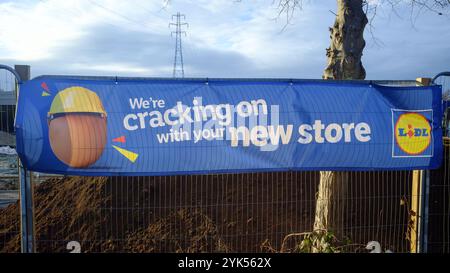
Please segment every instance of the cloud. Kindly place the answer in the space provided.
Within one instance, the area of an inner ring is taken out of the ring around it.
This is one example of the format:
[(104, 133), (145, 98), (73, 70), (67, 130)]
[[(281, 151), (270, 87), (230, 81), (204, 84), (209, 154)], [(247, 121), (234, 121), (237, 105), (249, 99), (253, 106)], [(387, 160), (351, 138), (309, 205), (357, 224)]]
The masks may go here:
[(47, 58), (51, 55), (51, 50), (56, 47), (61, 46), (74, 41), (80, 36), (81, 30), (77, 21), (70, 18), (63, 19), (58, 16), (50, 16), (52, 10), (46, 5), (37, 4), (30, 7), (25, 3), (8, 2), (0, 5), (0, 41), (1, 55), (19, 61), (28, 61), (41, 60)]
[[(78, 39), (76, 43), (71, 43), (63, 47), (55, 48), (50, 56), (43, 61), (35, 60), (29, 62), (32, 66), (34, 74), (80, 74), (134, 76), (163, 76), (168, 77), (172, 76), (173, 53), (174, 40), (168, 35), (155, 34), (137, 31), (131, 32), (124, 29), (105, 25), (101, 25), (93, 28)], [(237, 76), (236, 71), (242, 71), (253, 67), (253, 63), (243, 55), (232, 51), (220, 50), (200, 47), (194, 44), (189, 46), (189, 52), (186, 56), (186, 69), (191, 77), (214, 76)]]
[[(271, 1), (242, 1), (238, 3), (230, 0), (176, 0), (164, 11), (162, 1), (132, 0), (128, 1), (112, 0), (53, 0), (41, 1), (21, 0), (0, 3), (0, 62), (10, 64), (27, 63), (32, 65), (33, 75), (48, 74), (124, 75), (129, 76), (171, 76), (174, 51), (174, 40), (170, 35), (169, 23), (172, 15), (178, 11), (184, 13), (189, 24), (188, 35), (182, 38), (186, 77), (269, 77), (292, 78), (320, 78), (326, 63), (325, 49), (330, 45), (328, 28), (335, 20), (330, 10), (336, 9), (336, 2), (332, 0), (306, 2), (302, 10), (298, 10), (291, 24), (282, 32), (285, 22), (284, 18), (276, 18), (276, 8)], [(365, 33), (367, 44), (363, 58), (369, 79), (414, 78), (418, 76), (431, 75), (447, 68), (449, 63), (450, 26), (448, 18), (425, 14), (416, 21), (416, 28), (412, 27), (410, 20), (381, 14), (376, 17), (373, 28), (376, 37), (383, 42), (383, 46), (375, 46), (369, 32)]]
[(438, 73), (450, 69), (450, 54), (448, 54), (450, 47), (450, 22), (449, 18), (431, 13), (425, 13), (411, 21), (410, 14), (408, 14), (409, 8), (405, 6), (400, 18), (397, 15), (393, 16), (391, 10), (386, 9), (377, 16), (373, 31), (376, 37), (381, 40), (382, 46), (373, 46), (374, 42), (367, 30), (365, 36), (368, 43), (363, 59), (367, 72), (368, 78), (375, 79), (414, 79), (417, 77), (432, 77)]

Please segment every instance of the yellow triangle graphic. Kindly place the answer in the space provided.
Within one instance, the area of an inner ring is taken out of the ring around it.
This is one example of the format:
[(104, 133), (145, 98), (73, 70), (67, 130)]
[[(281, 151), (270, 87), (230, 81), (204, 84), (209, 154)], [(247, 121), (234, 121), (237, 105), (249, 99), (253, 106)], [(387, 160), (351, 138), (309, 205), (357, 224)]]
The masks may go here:
[(114, 145), (112, 145), (116, 150), (132, 162), (134, 163), (136, 160), (138, 156), (138, 154), (124, 149), (116, 146)]
[(47, 92), (43, 91), (41, 96), (51, 96), (51, 94)]

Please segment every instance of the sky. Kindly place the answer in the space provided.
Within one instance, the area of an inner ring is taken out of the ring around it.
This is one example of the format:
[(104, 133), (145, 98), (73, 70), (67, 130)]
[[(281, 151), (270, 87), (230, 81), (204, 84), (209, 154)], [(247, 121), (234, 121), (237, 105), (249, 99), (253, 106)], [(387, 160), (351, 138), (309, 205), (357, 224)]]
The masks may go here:
[[(10, 1), (0, 0), (0, 63), (9, 65), (20, 64), (30, 64), (33, 77), (46, 74), (168, 77), (172, 76), (175, 42), (169, 27), (172, 15), (178, 12), (184, 14), (189, 27), (185, 29), (188, 35), (182, 37), (185, 72), (185, 77), (229, 77), (320, 78), (326, 65), (325, 49), (329, 46), (330, 40), (328, 28), (334, 23), (336, 0), (304, 1), (302, 9), (297, 10), (289, 25), (285, 26), (286, 22), (284, 17), (277, 18), (278, 9), (273, 0), (173, 0), (166, 6), (163, 0), (18, 0)], [(442, 71), (450, 70), (450, 16), (424, 11), (418, 16), (411, 16), (410, 6), (401, 4), (394, 9), (380, 3), (371, 28), (366, 28), (365, 37), (367, 45), (364, 51), (363, 61), (367, 74), (367, 79), (379, 80), (386, 79), (414, 79), (418, 77), (431, 77)], [(371, 0), (376, 3), (382, 0)]]

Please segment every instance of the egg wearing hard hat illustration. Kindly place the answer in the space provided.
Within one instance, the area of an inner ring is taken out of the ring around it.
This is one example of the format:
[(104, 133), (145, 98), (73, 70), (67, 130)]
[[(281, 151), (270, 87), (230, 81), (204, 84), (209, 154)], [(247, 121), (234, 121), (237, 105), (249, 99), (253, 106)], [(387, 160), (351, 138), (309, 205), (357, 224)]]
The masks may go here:
[(49, 135), (50, 145), (52, 150), (56, 157), (67, 165), (74, 168), (85, 168), (96, 162), (100, 157), (106, 145), (107, 133), (107, 116), (101, 101), (97, 94), (92, 91), (82, 87), (75, 86), (60, 91), (55, 97), (51, 105), (48, 115)]

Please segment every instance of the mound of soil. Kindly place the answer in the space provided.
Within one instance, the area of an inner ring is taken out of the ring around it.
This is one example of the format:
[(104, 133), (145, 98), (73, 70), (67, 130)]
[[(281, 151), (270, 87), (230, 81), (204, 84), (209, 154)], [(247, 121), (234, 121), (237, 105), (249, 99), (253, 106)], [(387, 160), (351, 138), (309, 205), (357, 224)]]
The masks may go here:
[(211, 219), (204, 215), (197, 209), (181, 209), (150, 225), (145, 229), (140, 229), (126, 236), (124, 250), (128, 252), (179, 252), (186, 253), (207, 252), (212, 250), (214, 252), (228, 252), (228, 248), (218, 234), (217, 229)]
[[(39, 204), (36, 208), (36, 231), (37, 247), (40, 252), (59, 252), (66, 251), (66, 243), (72, 240), (80, 241), (83, 252), (99, 251), (154, 252), (202, 252), (212, 249), (216, 251), (227, 251), (226, 247), (218, 235), (217, 229), (209, 218), (196, 209), (179, 209), (147, 226), (135, 226), (134, 215), (127, 217), (129, 221), (125, 230), (115, 230), (118, 220), (123, 221), (124, 213), (104, 213), (104, 208), (111, 207), (113, 197), (107, 183), (114, 183), (106, 178), (95, 178), (74, 177), (61, 179), (51, 179), (38, 186), (35, 191), (35, 204)], [(20, 252), (20, 239), (19, 234), (7, 239), (5, 235), (19, 230), (18, 204), (13, 204), (1, 211), (2, 219), (0, 225), (0, 241), (6, 242), (1, 252)], [(127, 213), (136, 214), (138, 211), (125, 209)], [(102, 234), (99, 229), (111, 227)], [(118, 215), (122, 219), (115, 219)], [(142, 192), (148, 192), (148, 188)], [(177, 234), (176, 238), (171, 234)], [(123, 236), (123, 241), (119, 238)]]
[(14, 204), (4, 208), (0, 208), (0, 252), (20, 252), (20, 237), (18, 236), (20, 228), (19, 217), (19, 208), (18, 204)]
[[(106, 219), (95, 218), (95, 222), (88, 222), (84, 220), (92, 216), (95, 212), (92, 208), (103, 206), (108, 199), (100, 199), (98, 189), (104, 187), (106, 179), (102, 178), (81, 178), (73, 177), (60, 179), (56, 178), (50, 179), (35, 188), (34, 201), (36, 205), (35, 216), (35, 226), (36, 238), (38, 242), (43, 242), (39, 246), (39, 250), (43, 252), (48, 251), (62, 251), (66, 248), (61, 244), (54, 244), (48, 241), (54, 238), (62, 238), (69, 237), (73, 234), (81, 235), (80, 240), (89, 240), (92, 233), (94, 233), (97, 225), (106, 224)], [(0, 212), (2, 216), (0, 223), (0, 228), (3, 227), (13, 231), (18, 231), (20, 226), (19, 219), (19, 204), (17, 203), (9, 206)], [(16, 252), (20, 251), (20, 238), (18, 234), (12, 238), (0, 238), (0, 240), (8, 241), (1, 251), (6, 252)], [(8, 227), (2, 223), (9, 223)], [(0, 236), (5, 233), (0, 232)], [(52, 245), (56, 246), (53, 250)]]
[[(279, 173), (153, 177), (74, 177), (52, 178), (36, 186), (34, 195), (36, 247), (38, 252), (69, 252), (66, 248), (68, 241), (79, 241), (82, 252), (254, 252), (279, 250), (284, 237), (288, 234), (311, 231), (314, 219), (315, 195), (319, 178), (319, 172), (285, 172)], [(409, 174), (388, 175), (355, 173), (351, 178), (343, 223), (347, 236), (355, 243), (365, 244), (373, 239), (395, 251), (407, 251), (408, 243), (405, 236), (408, 219), (407, 208), (401, 205), (400, 199), (410, 195), (410, 189), (400, 181), (409, 181)], [(0, 252), (20, 252), (19, 204), (13, 204), (0, 210)], [(297, 243), (294, 239), (287, 247), (292, 247)]]
[[(214, 252), (237, 251), (261, 251), (261, 244), (269, 239), (274, 246), (286, 234), (300, 229), (310, 229), (314, 202), (309, 196), (308, 183), (293, 185), (294, 176), (290, 177), (286, 174), (275, 181), (274, 176), (269, 174), (261, 174), (243, 175), (180, 176), (168, 177), (70, 177), (49, 179), (36, 187), (34, 196), (36, 245), (38, 252), (68, 252), (66, 246), (69, 241), (79, 241), (83, 252)], [(20, 252), (19, 221), (19, 207), (17, 203), (0, 210), (0, 252)]]

